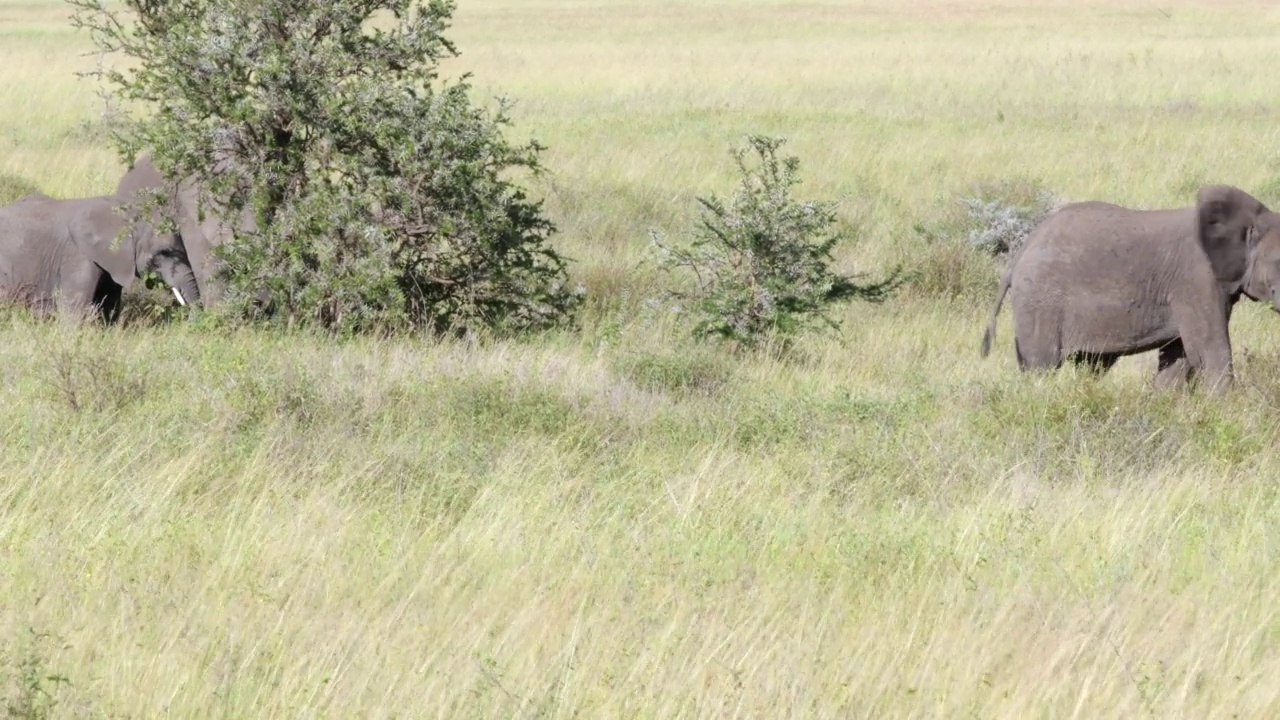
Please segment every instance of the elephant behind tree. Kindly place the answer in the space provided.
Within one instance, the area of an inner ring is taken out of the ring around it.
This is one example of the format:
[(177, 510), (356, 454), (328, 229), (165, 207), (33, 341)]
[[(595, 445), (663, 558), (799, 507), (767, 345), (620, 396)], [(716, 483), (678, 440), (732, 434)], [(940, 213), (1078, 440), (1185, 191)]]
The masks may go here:
[[(193, 175), (176, 183), (164, 180), (149, 155), (141, 155), (123, 176), (117, 185), (116, 194), (132, 202), (140, 200), (142, 192), (158, 188), (170, 204), (173, 218), (180, 234), (202, 293), (202, 304), (207, 306), (219, 301), (226, 291), (218, 274), (221, 264), (213, 253), (214, 248), (232, 238), (234, 232), (255, 232), (256, 224), (253, 214), (248, 207), (241, 212), (239, 222), (233, 226)], [(214, 172), (220, 168), (215, 164)]]
[(1202, 186), (1192, 208), (1138, 210), (1098, 201), (1069, 204), (1052, 213), (1035, 228), (1002, 277), (991, 317), (982, 341), (981, 356), (987, 357), (995, 333), (996, 319), (1006, 293), (1011, 294), (1016, 358), (1021, 370), (1057, 369), (1067, 358), (1105, 372), (1122, 356), (1159, 350), (1157, 385), (1173, 385), (1203, 372), (1214, 391), (1220, 391), (1233, 381), (1232, 351), (1228, 328), (1232, 307), (1241, 294), (1256, 300), (1280, 299), (1280, 219), (1253, 196), (1231, 185)]
[(200, 302), (200, 291), (180, 237), (173, 233), (158, 233), (153, 225), (125, 209), (114, 196), (68, 199), (57, 199), (33, 193), (0, 208), (0, 291), (8, 300), (22, 302), (41, 312), (54, 305), (77, 314), (94, 307), (107, 323), (119, 318), (121, 292), (146, 271), (155, 271), (171, 287), (181, 304)]

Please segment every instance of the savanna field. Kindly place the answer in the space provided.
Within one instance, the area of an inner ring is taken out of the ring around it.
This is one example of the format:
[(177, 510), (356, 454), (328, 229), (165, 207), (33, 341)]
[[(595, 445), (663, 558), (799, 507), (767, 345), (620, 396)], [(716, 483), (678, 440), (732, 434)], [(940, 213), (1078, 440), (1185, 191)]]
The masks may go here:
[[(516, 140), (539, 139), (550, 175), (528, 181), (561, 231), (554, 238), (589, 297), (579, 328), (505, 341), (352, 340), (138, 321), (104, 329), (4, 314), (0, 330), (0, 695), (13, 717), (1224, 718), (1280, 718), (1280, 314), (1245, 299), (1231, 317), (1237, 381), (1227, 395), (1153, 390), (1154, 353), (1123, 359), (1110, 374), (1018, 372), (1006, 302), (991, 357), (977, 354), (1002, 264), (965, 242), (961, 200), (984, 188), (1045, 188), (1070, 200), (1101, 199), (1137, 207), (1189, 206), (1200, 184), (1225, 181), (1280, 206), (1279, 10), (1264, 2), (896, 2), (463, 0), (454, 17), (452, 74), (471, 72), (478, 97), (513, 96)], [(648, 230), (679, 238), (697, 223), (697, 196), (731, 194), (737, 179), (729, 151), (748, 133), (782, 134), (801, 163), (799, 198), (837, 200), (847, 239), (836, 252), (841, 270), (880, 277), (902, 262), (916, 277), (884, 303), (841, 305), (842, 334), (807, 333), (793, 353), (734, 353), (691, 338), (687, 323), (656, 299), (669, 280), (654, 268)], [(0, 173), (62, 198), (112, 192), (124, 167), (101, 132), (101, 101), (75, 73), (93, 66), (92, 46), (57, 0), (0, 0)]]

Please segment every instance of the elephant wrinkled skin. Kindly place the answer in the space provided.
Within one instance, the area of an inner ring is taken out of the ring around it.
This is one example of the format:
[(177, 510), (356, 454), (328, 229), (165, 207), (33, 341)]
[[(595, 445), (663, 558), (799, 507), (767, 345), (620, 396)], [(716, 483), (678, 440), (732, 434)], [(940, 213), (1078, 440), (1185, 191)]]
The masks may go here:
[(0, 292), (8, 299), (22, 302), (38, 310), (46, 310), (56, 301), (63, 309), (79, 312), (95, 307), (104, 321), (111, 322), (118, 317), (122, 290), (131, 286), (135, 278), (148, 271), (156, 271), (183, 304), (199, 302), (200, 292), (180, 238), (172, 233), (157, 233), (152, 224), (126, 212), (114, 196), (68, 199), (57, 199), (34, 193), (0, 208)]
[(1280, 302), (1280, 219), (1252, 195), (1231, 185), (1202, 186), (1192, 208), (1138, 210), (1098, 201), (1069, 204), (1049, 215), (1033, 231), (1002, 276), (992, 314), (981, 344), (982, 358), (989, 353), (998, 314), (1006, 293), (1011, 295), (1017, 364), (1022, 370), (1057, 369), (1067, 358), (1104, 372), (1122, 356), (1159, 350), (1157, 385), (1170, 386), (1203, 374), (1213, 391), (1220, 392), (1233, 381), (1232, 352), (1228, 329), (1232, 307), (1240, 295)]

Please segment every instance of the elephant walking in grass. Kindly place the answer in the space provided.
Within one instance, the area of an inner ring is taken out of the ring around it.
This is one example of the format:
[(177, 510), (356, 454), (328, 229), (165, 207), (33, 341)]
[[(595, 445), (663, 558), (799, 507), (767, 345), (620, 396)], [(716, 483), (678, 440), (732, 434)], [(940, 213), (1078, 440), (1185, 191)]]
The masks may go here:
[(57, 199), (34, 193), (0, 208), (0, 292), (7, 300), (20, 302), (42, 312), (53, 307), (76, 314), (96, 309), (104, 321), (112, 322), (119, 316), (121, 292), (147, 271), (155, 271), (170, 286), (181, 305), (198, 302), (201, 294), (180, 237), (173, 233), (158, 233), (152, 224), (123, 208), (114, 196), (68, 199)]
[(1200, 188), (1193, 208), (1138, 210), (1098, 201), (1069, 204), (1049, 215), (1035, 228), (1003, 274), (981, 348), (982, 358), (988, 355), (995, 332), (997, 315), (1007, 292), (1011, 295), (1016, 360), (1022, 370), (1057, 369), (1068, 359), (1105, 372), (1124, 356), (1158, 349), (1157, 387), (1173, 386), (1202, 374), (1213, 392), (1222, 392), (1233, 380), (1232, 351), (1228, 328), (1232, 307), (1242, 293), (1254, 300), (1271, 300), (1280, 311), (1280, 218), (1250, 194), (1233, 186), (1218, 184)]

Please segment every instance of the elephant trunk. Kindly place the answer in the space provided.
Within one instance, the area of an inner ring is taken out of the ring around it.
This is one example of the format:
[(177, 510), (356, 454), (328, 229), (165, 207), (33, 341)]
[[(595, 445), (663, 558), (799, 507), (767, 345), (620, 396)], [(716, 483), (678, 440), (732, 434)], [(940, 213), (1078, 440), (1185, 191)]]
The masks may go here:
[(180, 304), (185, 306), (198, 305), (201, 299), (201, 294), (192, 267), (187, 263), (172, 257), (166, 257), (157, 261), (157, 269), (161, 277), (172, 289)]

